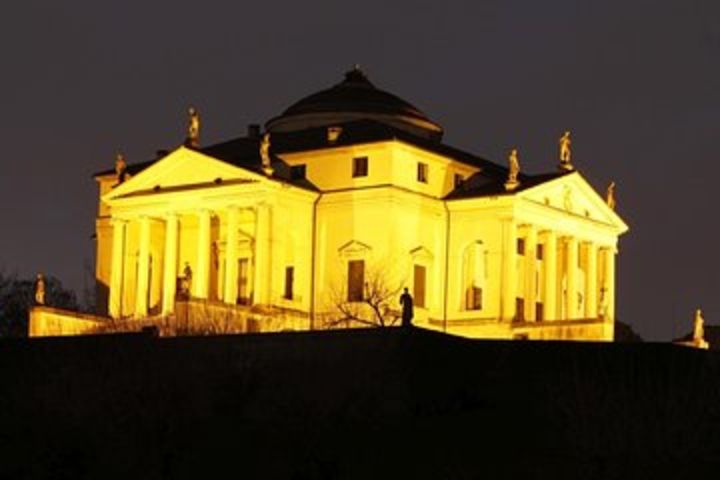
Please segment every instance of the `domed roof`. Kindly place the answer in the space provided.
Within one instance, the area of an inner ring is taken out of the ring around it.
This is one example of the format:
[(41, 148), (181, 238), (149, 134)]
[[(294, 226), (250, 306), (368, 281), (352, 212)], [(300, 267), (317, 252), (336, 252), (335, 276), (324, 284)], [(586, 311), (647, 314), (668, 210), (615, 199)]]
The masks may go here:
[(441, 139), (443, 128), (431, 120), (415, 106), (392, 94), (376, 88), (359, 68), (355, 68), (345, 74), (345, 79), (339, 84), (303, 98), (286, 109), (283, 114), (268, 121), (266, 125), (268, 131), (273, 132), (293, 131), (322, 126), (333, 126), (344, 122), (365, 119), (375, 120), (426, 138)]

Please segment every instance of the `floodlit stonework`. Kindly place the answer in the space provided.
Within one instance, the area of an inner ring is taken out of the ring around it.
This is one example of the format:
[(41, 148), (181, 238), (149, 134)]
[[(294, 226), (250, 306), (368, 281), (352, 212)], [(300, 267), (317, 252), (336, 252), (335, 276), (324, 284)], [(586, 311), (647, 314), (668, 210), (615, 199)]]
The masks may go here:
[[(194, 124), (193, 140), (153, 161), (97, 174), (100, 194), (96, 224), (98, 308), (103, 318), (86, 319), (88, 333), (114, 324), (128, 329), (152, 323), (171, 333), (183, 331), (177, 326), (208, 322), (216, 325), (187, 331), (239, 332), (315, 329), (338, 325), (339, 303), (358, 304), (357, 315), (374, 318), (363, 302), (371, 278), (384, 284), (392, 295), (380, 314), (395, 319), (401, 287), (408, 287), (415, 300), (415, 325), (475, 338), (611, 340), (613, 336), (616, 256), (619, 235), (628, 230), (624, 222), (574, 167), (580, 167), (585, 159), (562, 160), (540, 176), (514, 171), (515, 186), (507, 190), (508, 168), (441, 143), (443, 129), (407, 102), (375, 88), (359, 70), (353, 70), (336, 86), (303, 99), (266, 124), (266, 135), (251, 127), (246, 136), (208, 147), (197, 146), (200, 125)], [(57, 334), (63, 313), (40, 308), (31, 315), (31, 335)], [(71, 334), (79, 333), (73, 313), (64, 312), (73, 328), (64, 329)], [(40, 319), (52, 314), (51, 328), (43, 329)]]

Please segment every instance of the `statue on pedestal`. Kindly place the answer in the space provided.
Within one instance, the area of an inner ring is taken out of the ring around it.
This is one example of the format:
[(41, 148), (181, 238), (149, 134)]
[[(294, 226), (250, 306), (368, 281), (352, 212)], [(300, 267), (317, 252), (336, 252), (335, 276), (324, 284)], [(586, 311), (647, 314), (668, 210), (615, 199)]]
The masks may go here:
[(183, 269), (183, 275), (180, 282), (180, 293), (182, 298), (189, 299), (191, 295), (192, 274), (192, 270), (188, 262), (185, 262), (185, 265)]
[(36, 305), (45, 305), (45, 292), (46, 294), (45, 285), (45, 281), (44, 277), (42, 273), (38, 273), (36, 278), (35, 287), (35, 301)]
[(505, 183), (505, 187), (506, 191), (511, 191), (515, 189), (519, 186), (518, 176), (520, 171), (520, 166), (518, 157), (518, 153), (517, 149), (512, 149), (509, 155), (508, 159), (509, 167), (508, 178)]
[(707, 349), (709, 348), (709, 344), (704, 338), (704, 321), (701, 309), (697, 309), (695, 313), (693, 331), (692, 344), (698, 348)]
[(268, 176), (272, 175), (273, 171), (274, 171), (271, 165), (271, 160), (269, 151), (271, 146), (270, 139), (270, 133), (265, 133), (262, 138), (260, 146), (260, 153), (262, 164), (262, 168), (265, 174)]
[(126, 174), (127, 166), (124, 155), (120, 152), (116, 153), (115, 166), (115, 172), (118, 185), (124, 182)]
[(565, 131), (559, 140), (559, 156), (560, 162), (559, 166), (560, 170), (566, 171), (570, 171), (575, 170), (571, 162), (571, 144), (570, 131)]
[(614, 211), (616, 207), (615, 190), (615, 185), (616, 185), (614, 181), (612, 181), (609, 185), (607, 189), (606, 198), (606, 202), (609, 208), (613, 209)]
[(185, 143), (185, 146), (192, 148), (199, 148), (200, 136), (200, 119), (198, 111), (194, 107), (190, 107), (188, 111), (189, 116), (187, 136)]

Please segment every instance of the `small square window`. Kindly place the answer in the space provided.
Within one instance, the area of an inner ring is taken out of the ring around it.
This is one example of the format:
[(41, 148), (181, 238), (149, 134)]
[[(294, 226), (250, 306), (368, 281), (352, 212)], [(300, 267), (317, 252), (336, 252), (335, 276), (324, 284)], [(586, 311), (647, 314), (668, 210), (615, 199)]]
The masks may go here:
[(517, 254), (520, 255), (524, 255), (525, 253), (525, 240), (521, 238), (517, 238)]
[(368, 176), (368, 157), (354, 157), (353, 160), (352, 177), (364, 177)]
[(306, 177), (306, 166), (305, 164), (301, 164), (299, 165), (295, 165), (291, 166), (290, 171), (290, 175), (292, 180), (296, 180), (305, 179)]
[(482, 288), (475, 286), (469, 286), (466, 292), (466, 310), (482, 310), (482, 301), (483, 293)]
[(464, 182), (464, 178), (461, 174), (455, 173), (454, 176), (454, 187), (456, 188), (460, 187), (463, 183)]
[(417, 181), (420, 182), (424, 183), (428, 183), (428, 164), (420, 162), (418, 162), (417, 167)]

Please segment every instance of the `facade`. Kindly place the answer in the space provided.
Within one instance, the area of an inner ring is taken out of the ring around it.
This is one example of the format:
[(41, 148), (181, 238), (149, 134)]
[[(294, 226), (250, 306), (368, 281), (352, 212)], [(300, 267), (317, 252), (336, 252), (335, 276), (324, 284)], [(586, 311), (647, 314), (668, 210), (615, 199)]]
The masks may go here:
[[(595, 340), (613, 339), (616, 255), (619, 236), (628, 228), (612, 207), (614, 202), (599, 195), (570, 163), (568, 142), (553, 173), (530, 175), (520, 171), (516, 156), (507, 168), (442, 143), (443, 128), (404, 100), (378, 89), (356, 68), (340, 84), (301, 100), (267, 123), (265, 135), (252, 125), (245, 136), (202, 148), (199, 143), (199, 119), (194, 111), (186, 143), (152, 162), (118, 167), (96, 175), (100, 193), (96, 223), (98, 308), (103, 317), (89, 325), (113, 322), (127, 325), (219, 317), (235, 331), (272, 331), (361, 324), (395, 318), (401, 287), (407, 287), (414, 298), (415, 325), (470, 337)], [(39, 306), (32, 314), (31, 335), (63, 334), (62, 314)], [(386, 297), (374, 310), (367, 298), (380, 291)]]

